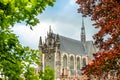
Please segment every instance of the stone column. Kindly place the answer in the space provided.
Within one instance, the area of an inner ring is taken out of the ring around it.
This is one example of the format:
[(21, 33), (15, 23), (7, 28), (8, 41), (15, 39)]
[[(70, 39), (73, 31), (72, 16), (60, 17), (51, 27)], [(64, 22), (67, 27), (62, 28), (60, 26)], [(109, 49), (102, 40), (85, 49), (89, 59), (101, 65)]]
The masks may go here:
[(54, 77), (55, 79), (53, 80), (56, 80), (56, 54), (58, 50), (57, 46), (56, 49), (54, 50), (56, 50), (54, 54), (54, 68), (55, 72)]

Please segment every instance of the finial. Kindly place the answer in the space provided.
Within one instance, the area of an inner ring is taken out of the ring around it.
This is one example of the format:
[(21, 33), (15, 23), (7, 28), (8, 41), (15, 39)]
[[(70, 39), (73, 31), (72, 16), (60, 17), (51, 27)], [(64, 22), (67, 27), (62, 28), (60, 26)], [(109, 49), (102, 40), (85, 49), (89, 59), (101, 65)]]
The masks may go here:
[(42, 50), (42, 45), (43, 47), (42, 43), (42, 39), (40, 35), (39, 43), (38, 47), (41, 52)]
[(57, 34), (57, 38), (56, 36), (57, 40), (61, 39), (59, 37), (59, 34)]
[(57, 47), (60, 47), (60, 37), (58, 33), (56, 36), (56, 43)]
[(42, 45), (42, 39), (40, 35), (40, 37), (39, 44)]
[(51, 28), (51, 24), (49, 27), (49, 32), (51, 33), (52, 32)]

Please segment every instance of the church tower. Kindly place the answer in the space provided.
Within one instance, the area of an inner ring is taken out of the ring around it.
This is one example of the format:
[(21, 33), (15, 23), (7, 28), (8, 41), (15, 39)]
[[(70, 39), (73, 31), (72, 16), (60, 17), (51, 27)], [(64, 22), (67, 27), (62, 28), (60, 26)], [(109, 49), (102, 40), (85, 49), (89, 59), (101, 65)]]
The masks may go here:
[(86, 36), (85, 31), (84, 20), (82, 16), (82, 21), (81, 34), (81, 41), (84, 45), (86, 41)]

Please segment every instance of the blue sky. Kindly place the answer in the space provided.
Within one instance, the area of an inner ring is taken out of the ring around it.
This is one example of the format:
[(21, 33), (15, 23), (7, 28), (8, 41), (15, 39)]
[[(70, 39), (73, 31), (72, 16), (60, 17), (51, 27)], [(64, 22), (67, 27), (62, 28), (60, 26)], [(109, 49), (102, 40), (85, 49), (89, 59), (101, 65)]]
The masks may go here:
[[(46, 35), (48, 30), (49, 30), (49, 26), (51, 25), (51, 27), (54, 33), (58, 34), (71, 38), (78, 40), (80, 40), (81, 26), (82, 26), (81, 22), (82, 18), (80, 13), (77, 13), (78, 6), (75, 2), (75, 0), (57, 0), (54, 5), (53, 7), (47, 7), (45, 11), (43, 11), (43, 13), (37, 16), (40, 20), (40, 23), (36, 25), (33, 29), (33, 32), (32, 29), (31, 31), (29, 27), (24, 24), (15, 24), (14, 29), (13, 27), (14, 32), (18, 37), (19, 35), (19, 39), (22, 45), (25, 46), (29, 46), (30, 48), (37, 49), (38, 47), (39, 37), (42, 36), (43, 40)], [(93, 40), (92, 38), (93, 34), (95, 34), (97, 32), (92, 25), (92, 23), (90, 19), (91, 18), (84, 18), (84, 20), (86, 31), (86, 36), (87, 40)]]

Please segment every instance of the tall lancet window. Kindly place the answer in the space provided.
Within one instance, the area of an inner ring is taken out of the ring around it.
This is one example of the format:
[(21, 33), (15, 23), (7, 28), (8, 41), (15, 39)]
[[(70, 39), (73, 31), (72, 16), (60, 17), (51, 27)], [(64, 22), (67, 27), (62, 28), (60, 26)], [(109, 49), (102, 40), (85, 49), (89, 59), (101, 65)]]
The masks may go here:
[(74, 59), (72, 55), (70, 58), (70, 69), (74, 69)]
[(77, 57), (77, 70), (80, 70), (80, 59), (81, 58)]
[(63, 67), (66, 68), (67, 66), (67, 56), (65, 54), (63, 57)]
[(83, 67), (87, 66), (86, 65), (86, 58), (83, 58)]

